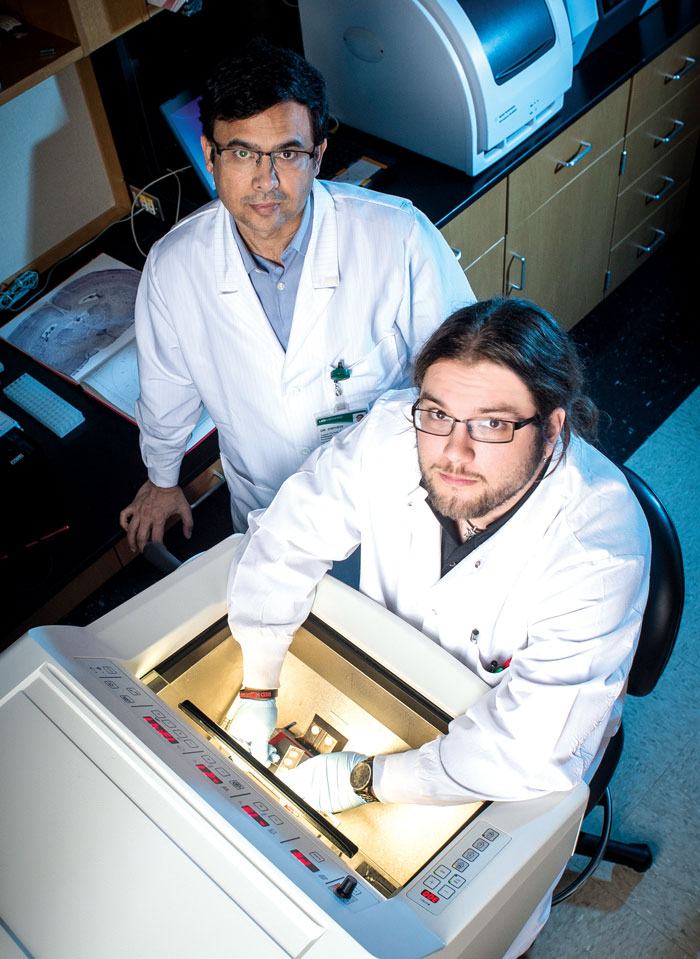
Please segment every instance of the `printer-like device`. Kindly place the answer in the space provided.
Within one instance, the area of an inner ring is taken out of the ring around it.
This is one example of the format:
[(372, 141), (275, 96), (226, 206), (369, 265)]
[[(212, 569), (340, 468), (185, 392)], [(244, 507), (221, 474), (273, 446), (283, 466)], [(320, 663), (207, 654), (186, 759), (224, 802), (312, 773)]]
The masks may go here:
[(564, 0), (382, 0), (381, 4), (370, 0), (298, 0), (305, 56), (325, 77), (331, 112), (342, 122), (474, 175), (478, 174), (511, 151), (559, 111), (572, 80), (572, 43)]

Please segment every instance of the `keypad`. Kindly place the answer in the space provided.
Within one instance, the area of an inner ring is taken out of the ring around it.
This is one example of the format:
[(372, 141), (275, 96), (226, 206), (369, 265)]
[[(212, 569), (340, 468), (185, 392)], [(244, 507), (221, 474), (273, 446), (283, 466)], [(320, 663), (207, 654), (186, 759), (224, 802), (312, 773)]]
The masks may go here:
[(467, 885), (472, 882), (510, 840), (509, 836), (486, 823), (475, 822), (460, 839), (453, 844), (451, 852), (447, 852), (442, 860), (416, 882), (407, 893), (409, 898), (421, 904), (432, 913), (439, 913)]

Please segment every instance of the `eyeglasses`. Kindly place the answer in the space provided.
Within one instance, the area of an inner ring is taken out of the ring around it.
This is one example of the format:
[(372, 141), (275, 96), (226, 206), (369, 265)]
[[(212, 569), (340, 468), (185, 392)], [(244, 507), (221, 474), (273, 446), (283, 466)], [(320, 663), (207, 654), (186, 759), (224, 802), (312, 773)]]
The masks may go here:
[(449, 436), (457, 423), (465, 423), (471, 439), (478, 442), (489, 443), (509, 443), (513, 441), (514, 432), (538, 420), (538, 415), (533, 416), (519, 421), (515, 421), (489, 417), (483, 418), (474, 418), (462, 420), (449, 416), (441, 410), (436, 408), (420, 408), (416, 402), (412, 408), (412, 414), (414, 426), (418, 431), (434, 435)]
[(220, 147), (212, 140), (213, 149), (220, 158), (223, 164), (232, 169), (250, 172), (260, 164), (262, 157), (269, 157), (273, 169), (277, 172), (287, 171), (294, 172), (301, 172), (309, 166), (310, 159), (316, 157), (316, 149), (310, 152), (293, 149), (286, 149), (268, 152), (251, 150), (243, 147)]

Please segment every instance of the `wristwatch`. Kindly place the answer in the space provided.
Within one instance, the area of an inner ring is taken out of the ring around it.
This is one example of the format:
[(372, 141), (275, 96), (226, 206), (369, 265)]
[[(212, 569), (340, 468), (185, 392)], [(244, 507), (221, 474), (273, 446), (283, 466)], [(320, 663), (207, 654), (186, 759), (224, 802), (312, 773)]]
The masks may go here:
[(373, 774), (373, 765), (374, 757), (370, 757), (357, 763), (352, 769), (350, 773), (350, 783), (355, 793), (362, 798), (364, 802), (374, 802), (378, 801), (372, 790)]

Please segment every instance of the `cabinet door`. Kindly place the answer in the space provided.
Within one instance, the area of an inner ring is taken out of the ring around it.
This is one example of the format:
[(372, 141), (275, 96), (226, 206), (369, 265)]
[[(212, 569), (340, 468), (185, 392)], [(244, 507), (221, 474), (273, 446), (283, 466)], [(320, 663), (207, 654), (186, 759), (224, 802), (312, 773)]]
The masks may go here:
[(484, 253), (465, 270), (466, 276), (477, 299), (485, 299), (495, 295), (501, 295), (503, 291), (505, 238), (502, 237), (493, 247)]
[(697, 26), (657, 57), (633, 77), (628, 122), (628, 130), (633, 129), (688, 85), (696, 80), (700, 71), (700, 26)]
[(526, 297), (550, 311), (564, 329), (569, 329), (602, 299), (613, 225), (619, 163), (619, 149), (614, 147), (582, 175), (506, 235), (506, 295)]
[(598, 161), (624, 134), (629, 91), (628, 81), (546, 145), (509, 176), (508, 215), (508, 230), (515, 228), (557, 193), (566, 188)]
[(460, 263), (465, 271), (500, 239), (504, 238), (506, 218), (506, 181), (502, 180), (463, 212), (459, 214), (440, 228), (442, 234), (452, 248), (461, 253)]

